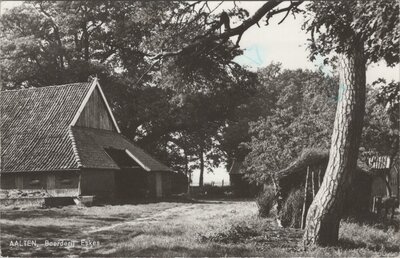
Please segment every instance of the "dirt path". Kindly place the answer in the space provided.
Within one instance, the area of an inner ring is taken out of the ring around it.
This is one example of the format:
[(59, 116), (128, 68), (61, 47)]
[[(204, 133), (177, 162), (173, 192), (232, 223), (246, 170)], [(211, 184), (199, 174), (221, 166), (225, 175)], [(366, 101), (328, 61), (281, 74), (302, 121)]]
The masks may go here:
[(140, 223), (146, 222), (147, 223), (153, 223), (161, 221), (165, 221), (168, 217), (174, 216), (178, 216), (178, 215), (186, 212), (191, 209), (196, 207), (199, 204), (192, 204), (190, 205), (184, 204), (181, 206), (169, 208), (160, 212), (155, 213), (149, 215), (145, 217), (140, 217), (131, 221), (127, 221), (113, 224), (108, 226), (93, 228), (83, 233), (94, 233), (104, 231), (108, 231), (114, 229), (118, 227), (127, 226), (131, 226), (136, 225)]

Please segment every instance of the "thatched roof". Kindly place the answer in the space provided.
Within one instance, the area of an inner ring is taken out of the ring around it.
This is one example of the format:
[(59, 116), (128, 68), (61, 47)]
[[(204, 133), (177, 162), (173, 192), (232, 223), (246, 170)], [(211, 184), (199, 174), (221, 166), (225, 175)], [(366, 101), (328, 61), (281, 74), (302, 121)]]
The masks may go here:
[(125, 151), (138, 164), (147, 171), (173, 171), (155, 159), (131, 142), (119, 132), (74, 126), (73, 121), (80, 108), (93, 91), (97, 85), (95, 81), (91, 83), (76, 83), (64, 85), (6, 91), (2, 91), (0, 96), (1, 120), (1, 167), (0, 172), (23, 172), (44, 171), (75, 170), (83, 168), (119, 169), (118, 165), (105, 151), (111, 148)]
[[(278, 180), (280, 180), (298, 175), (305, 172), (308, 166), (324, 165), (325, 166), (327, 165), (329, 158), (329, 150), (319, 149), (307, 149), (302, 153), (300, 157), (293, 162), (286, 168), (276, 172), (276, 176)], [(359, 160), (357, 163), (357, 168), (359, 171), (371, 176), (376, 174), (375, 170), (369, 167), (363, 162)]]
[(68, 132), (68, 128), (90, 88), (91, 83), (76, 83), (59, 86), (51, 86), (39, 88), (33, 88), (17, 90), (2, 91), (0, 104), (1, 110), (1, 172), (32, 171), (51, 171), (63, 169), (75, 169), (79, 167), (75, 157), (71, 140)]
[(311, 166), (321, 164), (327, 164), (329, 157), (329, 151), (327, 150), (315, 149), (307, 149), (302, 153), (300, 157), (293, 162), (287, 167), (277, 172), (276, 173), (277, 179), (280, 180), (289, 176), (299, 173), (305, 169), (308, 167), (306, 166)]
[(127, 151), (129, 152), (128, 156), (133, 156), (135, 162), (147, 171), (173, 171), (171, 169), (157, 160), (140, 148), (135, 145), (131, 141), (121, 134), (113, 131), (104, 130), (91, 128), (87, 128), (74, 126), (75, 127), (71, 127), (71, 136), (75, 144), (76, 149), (80, 162), (81, 167), (86, 168), (117, 169), (122, 166), (116, 162), (115, 157), (110, 156), (110, 154), (106, 151), (110, 149), (117, 150), (121, 150), (120, 157), (121, 159), (121, 153), (127, 155)]

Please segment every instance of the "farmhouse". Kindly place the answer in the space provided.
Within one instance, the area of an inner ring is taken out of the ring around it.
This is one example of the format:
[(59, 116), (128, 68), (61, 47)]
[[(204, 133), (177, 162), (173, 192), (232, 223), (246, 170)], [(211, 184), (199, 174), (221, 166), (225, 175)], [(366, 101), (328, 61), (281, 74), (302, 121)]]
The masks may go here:
[(121, 134), (117, 124), (98, 81), (96, 79), (88, 83), (77, 83), (55, 86), (5, 91), (1, 92), (1, 189), (43, 190), (53, 197), (66, 197), (93, 196), (101, 200), (111, 200), (115, 198), (127, 199), (148, 197), (164, 197), (171, 193), (172, 181), (176, 173), (141, 149)]

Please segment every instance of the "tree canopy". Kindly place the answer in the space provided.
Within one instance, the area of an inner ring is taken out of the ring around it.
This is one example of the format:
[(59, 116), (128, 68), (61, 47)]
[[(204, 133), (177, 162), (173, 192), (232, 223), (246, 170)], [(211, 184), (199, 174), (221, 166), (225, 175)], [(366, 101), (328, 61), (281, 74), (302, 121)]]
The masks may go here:
[(308, 19), (304, 25), (305, 30), (311, 34), (310, 55), (312, 59), (317, 55), (321, 55), (327, 57), (332, 53), (348, 53), (357, 42), (362, 42), (364, 49), (365, 58), (371, 62), (377, 62), (384, 59), (388, 65), (391, 66), (399, 62), (398, 48), (400, 43), (399, 1), (367, 1), (313, 1), (306, 6)]
[(306, 70), (278, 70), (272, 78), (268, 72), (271, 66), (259, 71), (262, 81), (262, 85), (269, 94), (265, 102), (270, 102), (269, 113), (250, 123), (250, 130), (251, 140), (245, 145), (251, 150), (246, 159), (250, 179), (261, 182), (267, 182), (274, 176), (274, 172), (282, 169), (299, 156), (304, 149), (311, 148), (327, 149), (330, 145), (331, 125), (334, 119), (334, 115), (337, 98), (336, 90), (337, 86), (337, 78), (327, 76), (320, 72), (314, 72)]

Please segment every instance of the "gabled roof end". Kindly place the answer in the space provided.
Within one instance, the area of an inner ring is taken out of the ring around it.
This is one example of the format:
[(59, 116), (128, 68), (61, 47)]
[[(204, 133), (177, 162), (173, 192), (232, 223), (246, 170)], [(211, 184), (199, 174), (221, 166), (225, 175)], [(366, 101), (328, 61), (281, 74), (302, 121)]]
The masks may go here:
[(71, 123), (70, 126), (75, 126), (79, 118), (91, 96), (93, 92), (96, 88), (99, 90), (101, 97), (103, 101), (106, 106), (107, 111), (112, 121), (115, 128), (118, 133), (122, 133), (121, 132), (113, 114), (106, 98), (104, 94), (97, 78), (98, 77), (94, 77), (92, 80), (90, 88), (80, 106)]

